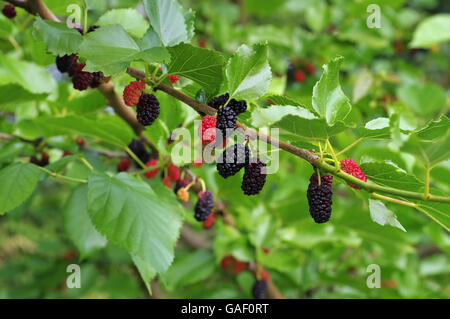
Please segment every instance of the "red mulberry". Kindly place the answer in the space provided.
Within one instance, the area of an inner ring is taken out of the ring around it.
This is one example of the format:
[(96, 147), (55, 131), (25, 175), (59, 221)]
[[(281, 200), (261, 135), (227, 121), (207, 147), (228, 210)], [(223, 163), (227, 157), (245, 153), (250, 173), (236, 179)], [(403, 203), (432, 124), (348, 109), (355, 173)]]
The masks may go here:
[[(341, 169), (345, 172), (365, 182), (367, 181), (367, 178), (356, 162), (352, 159), (343, 159), (341, 162)], [(347, 184), (351, 187), (355, 189), (360, 189), (362, 188), (358, 186), (347, 182)]]

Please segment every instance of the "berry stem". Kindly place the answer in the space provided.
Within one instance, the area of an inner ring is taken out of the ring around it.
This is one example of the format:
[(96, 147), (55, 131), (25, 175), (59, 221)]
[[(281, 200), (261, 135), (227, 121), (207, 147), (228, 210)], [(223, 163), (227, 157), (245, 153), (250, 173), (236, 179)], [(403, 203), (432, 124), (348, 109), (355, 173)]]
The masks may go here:
[(372, 192), (371, 197), (394, 203), (410, 207), (417, 208), (417, 204), (401, 200), (378, 194), (379, 193), (373, 193)]
[(342, 150), (336, 154), (337, 157), (343, 154), (358, 144), (365, 139), (362, 137), (360, 138), (359, 138), (346, 147)]
[[(147, 169), (147, 167), (133, 152), (129, 147), (126, 147), (124, 148), (127, 153), (144, 169)], [(153, 170), (153, 167), (152, 168)]]
[(51, 171), (43, 167), (38, 166), (38, 168), (42, 171), (55, 178), (59, 179), (64, 180), (81, 183), (88, 183), (88, 181), (83, 179), (74, 178), (62, 175), (59, 174), (53, 171)]
[(87, 29), (88, 15), (88, 11), (86, 2), (84, 2), (84, 19), (83, 34), (86, 34), (87, 33)]
[(423, 200), (428, 200), (430, 197), (429, 191), (430, 185), (429, 186), (430, 182), (429, 180), (430, 178), (430, 170), (431, 170), (429, 166), (426, 166), (425, 169), (425, 174), (424, 189), (424, 193)]
[(81, 162), (92, 171), (94, 170), (93, 166), (83, 157), (79, 156), (81, 157), (78, 157)]
[(326, 144), (329, 149), (331, 155), (335, 163), (335, 170), (337, 173), (340, 169), (340, 164), (335, 153), (333, 148), (328, 138), (326, 141)]
[(206, 186), (204, 180), (200, 178), (197, 178), (198, 182), (200, 182), (202, 189), (203, 193), (206, 189)]

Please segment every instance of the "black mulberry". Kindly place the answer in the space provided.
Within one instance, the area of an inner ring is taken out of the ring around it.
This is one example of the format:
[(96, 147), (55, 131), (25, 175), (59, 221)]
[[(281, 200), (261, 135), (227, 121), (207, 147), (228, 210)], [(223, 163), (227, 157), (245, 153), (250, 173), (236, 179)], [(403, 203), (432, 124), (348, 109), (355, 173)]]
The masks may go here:
[(322, 223), (326, 222), (330, 219), (332, 208), (332, 191), (331, 187), (332, 181), (332, 176), (321, 176), (321, 182), (319, 186), (318, 181), (318, 177), (315, 172), (311, 177), (307, 192), (307, 197), (309, 205), (309, 210), (311, 215), (316, 223)]
[(230, 100), (230, 101), (228, 105), (234, 110), (237, 115), (246, 112), (247, 108), (247, 104), (245, 100), (242, 100), (238, 101), (234, 99)]
[(202, 191), (198, 193), (198, 200), (195, 207), (195, 214), (194, 216), (196, 220), (202, 222), (206, 220), (210, 214), (214, 204), (214, 197), (211, 191), (207, 190), (206, 191)]
[(88, 29), (87, 33), (89, 33), (95, 31), (97, 29), (101, 27), (98, 25), (91, 25)]
[(209, 106), (214, 108), (217, 110), (221, 107), (227, 102), (229, 98), (229, 94), (227, 93), (224, 94), (216, 97), (214, 97), (208, 104)]
[(216, 128), (220, 130), (222, 134), (222, 139), (224, 140), (231, 135), (232, 131), (236, 129), (237, 114), (236, 113), (229, 105), (222, 107), (217, 113), (217, 115)]
[(160, 110), (159, 102), (155, 96), (151, 94), (143, 93), (141, 96), (137, 105), (137, 119), (142, 125), (147, 126), (151, 125), (156, 119), (159, 116)]
[(88, 89), (91, 84), (93, 77), (94, 77), (92, 73), (83, 71), (77, 71), (72, 78), (73, 87), (78, 90), (82, 91)]
[(218, 160), (217, 169), (220, 175), (225, 178), (232, 176), (239, 172), (243, 167), (249, 163), (250, 154), (250, 150), (247, 145), (239, 144), (235, 144), (235, 145), (228, 147), (221, 155)]
[(70, 54), (72, 55), (65, 55), (61, 57), (59, 55), (56, 59), (56, 65), (58, 70), (62, 73), (68, 72), (73, 63), (76, 62), (77, 57), (76, 56), (75, 54)]
[(146, 163), (149, 161), (150, 157), (150, 153), (147, 152), (143, 144), (140, 140), (136, 139), (133, 139), (128, 146), (131, 151), (144, 163)]
[(93, 72), (93, 78), (90, 85), (92, 88), (96, 88), (101, 84), (104, 82), (104, 76), (103, 72)]
[(265, 183), (266, 179), (266, 164), (259, 159), (260, 158), (256, 158), (251, 160), (249, 164), (245, 166), (245, 171), (241, 187), (245, 195), (255, 195), (259, 193), (262, 189)]
[(252, 294), (255, 299), (264, 299), (266, 298), (267, 286), (267, 282), (264, 280), (256, 280), (252, 287)]

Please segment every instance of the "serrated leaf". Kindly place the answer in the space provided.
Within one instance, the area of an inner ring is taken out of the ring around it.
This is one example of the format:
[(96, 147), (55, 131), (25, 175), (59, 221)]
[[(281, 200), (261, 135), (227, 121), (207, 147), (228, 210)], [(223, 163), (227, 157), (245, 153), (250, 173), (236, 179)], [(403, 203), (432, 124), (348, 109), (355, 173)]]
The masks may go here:
[(43, 41), (46, 43), (48, 51), (53, 54), (61, 56), (67, 54), (76, 53), (83, 39), (82, 35), (74, 28), (70, 28), (64, 23), (56, 22), (48, 20), (44, 20), (39, 17), (37, 17), (33, 25), (33, 35), (37, 41)]
[(137, 56), (141, 53), (141, 49), (133, 39), (125, 31), (122, 26), (116, 25), (110, 25), (98, 29), (94, 32), (89, 33), (85, 35), (79, 49), (79, 55), (87, 60), (85, 69), (92, 72), (97, 71), (101, 71), (107, 75), (113, 75), (125, 71), (131, 62), (135, 60)]
[(107, 242), (106, 238), (101, 235), (93, 226), (87, 211), (87, 185), (81, 185), (74, 189), (71, 195), (67, 201), (63, 209), (64, 225), (65, 232), (80, 252), (80, 256), (82, 259), (91, 255), (96, 251), (106, 246)]
[(397, 89), (396, 93), (400, 100), (407, 106), (413, 110), (418, 114), (423, 115), (429, 115), (439, 110), (445, 105), (446, 99), (445, 91), (439, 86), (435, 84), (431, 83), (416, 83), (414, 84), (402, 86)]
[(144, 7), (153, 29), (159, 36), (164, 46), (174, 46), (182, 42), (188, 41), (188, 32), (186, 26), (185, 18), (177, 2), (173, 0), (144, 0)]
[(360, 168), (365, 174), (368, 179), (380, 185), (387, 186), (400, 189), (412, 191), (417, 191), (423, 187), (423, 183), (414, 176), (406, 172), (402, 169), (392, 164), (384, 162), (368, 162), (360, 164)]
[(339, 81), (339, 69), (344, 57), (336, 57), (323, 66), (323, 73), (319, 81), (314, 85), (313, 92), (312, 103), (313, 107), (320, 116), (325, 119), (329, 125), (333, 125), (338, 121), (344, 120), (351, 111), (351, 105), (349, 100), (345, 95), (341, 88)]
[(428, 48), (435, 44), (436, 44), (450, 40), (450, 14), (439, 14), (432, 16), (425, 19), (418, 25), (414, 32), (412, 42), (410, 43), (410, 47), (417, 48)]
[(121, 173), (112, 177), (102, 173), (94, 171), (89, 177), (88, 188), (88, 212), (95, 227), (111, 242), (126, 249), (133, 255), (138, 257), (155, 269), (159, 273), (165, 272), (172, 262), (174, 255), (174, 246), (178, 238), (183, 218), (183, 211), (174, 197), (160, 196), (146, 183), (126, 173)]
[(426, 215), (442, 227), (448, 232), (450, 231), (450, 206), (449, 204), (434, 202), (420, 202), (417, 209)]
[(98, 25), (103, 26), (117, 24), (121, 25), (127, 33), (135, 37), (139, 38), (143, 36), (149, 27), (148, 23), (140, 13), (135, 9), (128, 8), (130, 9), (115, 9), (108, 11), (99, 18), (97, 22)]
[(413, 132), (402, 146), (401, 150), (412, 154), (423, 163), (425, 167), (432, 167), (440, 162), (450, 158), (450, 120), (445, 116), (441, 116), (439, 120), (431, 121), (424, 127)]
[(157, 274), (156, 270), (147, 262), (146, 262), (140, 258), (134, 255), (131, 255), (133, 261), (150, 295), (152, 294), (152, 291), (150, 283), (151, 281)]
[(79, 134), (94, 137), (118, 146), (126, 146), (132, 138), (134, 134), (129, 126), (119, 120), (113, 115), (106, 115), (101, 118), (75, 115), (69, 115), (67, 116), (43, 116), (30, 120), (24, 120), (18, 123), (16, 131), (22, 136), (27, 137), (46, 136), (46, 137), (67, 134)]
[(325, 119), (318, 118), (308, 110), (302, 107), (286, 105), (282, 106), (273, 105), (267, 108), (261, 108), (255, 109), (252, 113), (252, 126), (259, 127), (270, 126), (275, 124), (281, 130), (280, 133), (284, 135), (288, 135), (293, 138), (310, 139), (326, 139), (348, 128), (343, 122), (338, 122), (332, 126), (328, 125)]
[(397, 216), (390, 210), (385, 206), (383, 202), (376, 200), (369, 199), (369, 208), (371, 219), (375, 222), (383, 226), (388, 225), (398, 228), (405, 232), (407, 232), (397, 219)]
[(358, 136), (364, 138), (385, 139), (390, 139), (390, 125), (389, 127), (390, 122), (389, 118), (380, 117), (366, 123), (364, 127), (360, 127), (358, 130)]
[(148, 31), (143, 37), (143, 38), (136, 41), (139, 46), (141, 50), (141, 54), (138, 54), (137, 58), (141, 59), (145, 62), (150, 63), (158, 62), (157, 63), (170, 63), (170, 55), (167, 49), (161, 46), (160, 40), (157, 34), (152, 30), (148, 30)]
[(41, 171), (39, 169), (36, 165), (28, 163), (14, 163), (0, 170), (0, 216), (18, 206), (28, 198), (33, 192), (38, 182), (38, 178)]
[(176, 290), (177, 288), (184, 287), (191, 284), (197, 283), (209, 277), (214, 272), (215, 268), (214, 255), (209, 250), (199, 250), (177, 259), (164, 275), (162, 275), (162, 280), (167, 289), (170, 291)]
[(258, 44), (251, 47), (242, 44), (229, 60), (226, 69), (226, 74), (228, 85), (228, 91), (230, 96), (238, 100), (245, 99), (255, 100), (266, 94), (269, 88), (271, 80), (271, 70), (267, 59), (268, 57), (268, 49), (266, 44)]
[(208, 92), (214, 93), (218, 91), (222, 82), (222, 70), (224, 63), (222, 55), (215, 51), (195, 47), (189, 44), (182, 43), (174, 47), (168, 48), (170, 54), (172, 58), (168, 68), (168, 74), (186, 77), (198, 83)]
[(56, 83), (49, 72), (43, 67), (33, 63), (15, 59), (11, 57), (0, 55), (0, 85), (11, 84), (16, 84), (21, 86), (29, 92), (34, 94), (53, 93), (56, 89)]

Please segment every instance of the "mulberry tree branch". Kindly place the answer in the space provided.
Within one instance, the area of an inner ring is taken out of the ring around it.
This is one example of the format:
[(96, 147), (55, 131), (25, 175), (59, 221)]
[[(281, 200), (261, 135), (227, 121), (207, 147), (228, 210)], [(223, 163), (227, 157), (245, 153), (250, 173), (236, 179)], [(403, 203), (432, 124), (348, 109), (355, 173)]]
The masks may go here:
[[(273, 145), (278, 145), (278, 147), (286, 151), (307, 161), (313, 166), (353, 184), (354, 184), (371, 193), (375, 192), (399, 196), (417, 200), (424, 200), (423, 193), (412, 192), (380, 185), (370, 182), (365, 182), (341, 170), (336, 170), (336, 167), (321, 161), (319, 156), (308, 150), (300, 148), (247, 127), (238, 121), (237, 126), (243, 130), (248, 135), (252, 138), (257, 138)], [(163, 82), (155, 88), (168, 94), (190, 106), (198, 112), (202, 112), (206, 114), (213, 115), (217, 112), (217, 110), (205, 104), (199, 102)], [(450, 203), (450, 196), (430, 195), (425, 200), (446, 203)], [(126, 72), (137, 79), (144, 79), (145, 73), (138, 69), (129, 67)]]

